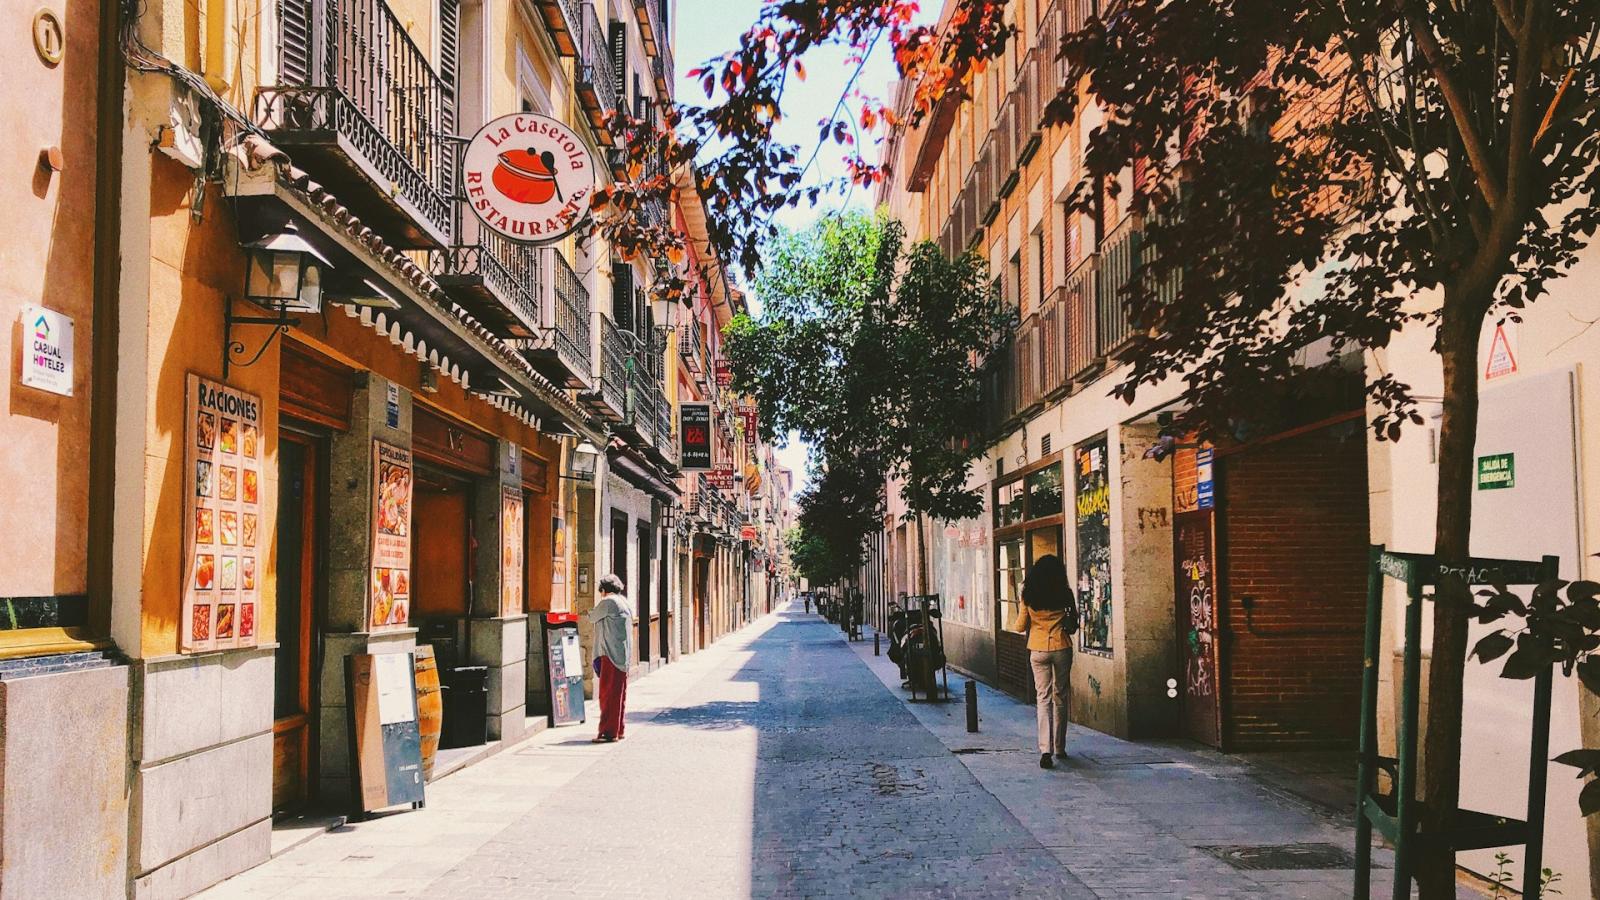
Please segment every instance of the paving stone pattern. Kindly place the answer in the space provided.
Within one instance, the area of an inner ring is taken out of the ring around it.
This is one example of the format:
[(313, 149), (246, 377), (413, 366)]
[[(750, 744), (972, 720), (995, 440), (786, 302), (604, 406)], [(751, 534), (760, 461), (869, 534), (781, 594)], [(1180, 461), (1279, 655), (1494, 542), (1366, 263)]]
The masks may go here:
[[(1214, 848), (1239, 845), (1351, 844), (1349, 824), (1273, 783), (1244, 762), (1181, 745), (1134, 744), (1074, 729), (1069, 763), (1052, 772), (1040, 771), (1032, 746), (1032, 708), (982, 688), (983, 731), (968, 736), (961, 704), (907, 704), (892, 665), (816, 617), (785, 611), (630, 686), (630, 727), (625, 742), (591, 745), (591, 726), (547, 732), (430, 787), (428, 808), (347, 826), (214, 888), (206, 897), (425, 897), (436, 900), (548, 897), (804, 897), (1333, 898), (1350, 896), (1350, 869), (1280, 870), (1238, 869)], [(1378, 879), (1375, 896), (1387, 896), (1386, 880)]]

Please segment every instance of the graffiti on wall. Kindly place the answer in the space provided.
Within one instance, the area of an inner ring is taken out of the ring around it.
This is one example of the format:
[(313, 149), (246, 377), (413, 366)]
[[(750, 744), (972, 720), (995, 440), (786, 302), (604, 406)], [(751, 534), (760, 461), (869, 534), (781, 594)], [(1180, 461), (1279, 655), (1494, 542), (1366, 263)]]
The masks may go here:
[(1077, 556), (1077, 590), (1082, 624), (1079, 633), (1080, 650), (1104, 655), (1111, 655), (1111, 628), (1113, 608), (1110, 552), (1109, 477), (1106, 439), (1102, 437), (1075, 448), (1075, 521)]

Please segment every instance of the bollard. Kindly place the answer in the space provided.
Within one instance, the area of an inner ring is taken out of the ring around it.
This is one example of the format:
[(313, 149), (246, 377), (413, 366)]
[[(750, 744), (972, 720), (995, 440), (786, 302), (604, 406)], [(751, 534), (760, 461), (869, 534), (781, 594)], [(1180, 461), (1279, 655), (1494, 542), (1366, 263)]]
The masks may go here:
[(975, 680), (968, 679), (965, 683), (965, 690), (967, 725), (967, 733), (975, 733), (979, 732), (978, 715), (978, 698)]
[(874, 630), (874, 656), (880, 656), (880, 635)]

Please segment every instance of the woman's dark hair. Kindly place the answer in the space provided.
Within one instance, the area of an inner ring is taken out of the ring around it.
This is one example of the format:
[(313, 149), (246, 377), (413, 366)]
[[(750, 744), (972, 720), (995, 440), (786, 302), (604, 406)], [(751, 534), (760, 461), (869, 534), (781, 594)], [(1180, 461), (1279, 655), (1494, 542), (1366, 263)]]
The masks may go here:
[(1064, 566), (1060, 558), (1052, 553), (1037, 558), (1027, 574), (1022, 593), (1022, 600), (1029, 607), (1036, 610), (1065, 610), (1071, 602), (1071, 595)]

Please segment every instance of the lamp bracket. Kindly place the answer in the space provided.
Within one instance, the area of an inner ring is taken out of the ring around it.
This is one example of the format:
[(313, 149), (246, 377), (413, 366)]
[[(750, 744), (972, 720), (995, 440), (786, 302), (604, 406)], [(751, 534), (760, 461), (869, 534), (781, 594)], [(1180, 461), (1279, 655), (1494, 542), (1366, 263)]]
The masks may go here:
[[(253, 366), (278, 336), (287, 332), (289, 328), (300, 324), (300, 319), (288, 316), (287, 311), (279, 310), (276, 316), (235, 316), (232, 311), (234, 300), (231, 294), (225, 297), (224, 334), (224, 351), (222, 357), (222, 378), (226, 381), (232, 368)], [(272, 331), (251, 356), (244, 360), (247, 350), (244, 342), (233, 338), (234, 325), (255, 325), (272, 326)]]

